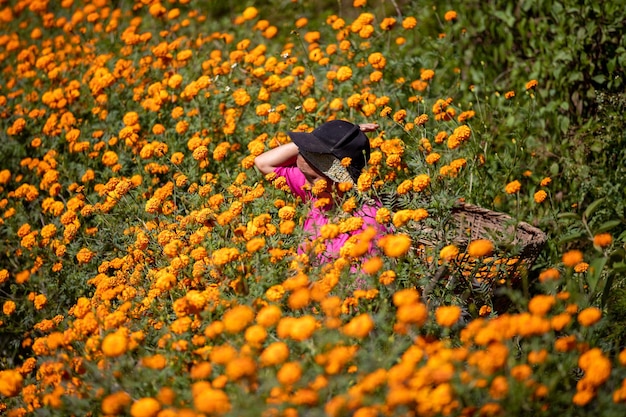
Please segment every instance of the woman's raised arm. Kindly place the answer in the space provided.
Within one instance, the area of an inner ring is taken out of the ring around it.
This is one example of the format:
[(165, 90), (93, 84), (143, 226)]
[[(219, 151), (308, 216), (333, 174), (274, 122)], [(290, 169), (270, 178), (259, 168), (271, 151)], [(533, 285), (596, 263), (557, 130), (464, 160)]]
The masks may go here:
[(263, 175), (273, 172), (275, 168), (283, 166), (289, 166), (294, 165), (298, 154), (299, 153), (298, 148), (294, 143), (290, 142), (267, 151), (257, 156), (254, 161), (255, 165)]

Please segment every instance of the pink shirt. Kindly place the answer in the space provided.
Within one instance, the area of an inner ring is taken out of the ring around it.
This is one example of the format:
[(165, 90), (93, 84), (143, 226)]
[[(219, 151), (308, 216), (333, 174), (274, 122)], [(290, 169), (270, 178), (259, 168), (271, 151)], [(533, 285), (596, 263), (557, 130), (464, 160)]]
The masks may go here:
[[(303, 202), (311, 204), (311, 208), (304, 222), (303, 227), (304, 231), (310, 235), (311, 240), (318, 238), (322, 227), (330, 221), (325, 214), (329, 209), (315, 207), (315, 203), (317, 199), (310, 191), (304, 190), (306, 179), (304, 175), (299, 168), (293, 166), (291, 167), (277, 167), (274, 171), (277, 175), (285, 178), (288, 185), (293, 194), (301, 198)], [(340, 250), (348, 239), (354, 234), (358, 234), (370, 226), (374, 227), (378, 232), (378, 236), (384, 233), (383, 227), (376, 221), (376, 212), (380, 206), (364, 205), (355, 211), (355, 215), (363, 218), (363, 224), (361, 229), (352, 232), (339, 234), (336, 238), (325, 241), (326, 249), (325, 253), (318, 256), (319, 261), (324, 262), (330, 261), (338, 258)], [(298, 253), (306, 252), (302, 244), (298, 250)], [(370, 253), (372, 250), (370, 243)]]

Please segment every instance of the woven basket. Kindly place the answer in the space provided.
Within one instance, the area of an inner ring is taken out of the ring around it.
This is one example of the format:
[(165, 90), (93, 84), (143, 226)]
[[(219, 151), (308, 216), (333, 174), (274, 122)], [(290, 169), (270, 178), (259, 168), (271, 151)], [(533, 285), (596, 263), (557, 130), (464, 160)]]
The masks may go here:
[[(429, 294), (435, 284), (442, 279), (449, 283), (450, 274), (457, 275), (457, 279), (463, 276), (472, 278), (475, 283), (481, 280), (488, 285), (496, 310), (504, 311), (508, 305), (508, 300), (496, 297), (495, 288), (505, 283), (509, 287), (519, 287), (523, 277), (534, 263), (547, 241), (547, 236), (543, 231), (524, 222), (515, 221), (511, 216), (466, 203), (459, 203), (451, 209), (450, 217), (436, 231), (423, 226), (419, 228), (419, 243), (422, 248), (434, 248), (444, 242), (455, 244), (459, 248), (460, 254), (453, 262), (442, 265), (424, 289), (424, 295)], [(465, 251), (470, 242), (479, 239), (488, 239), (496, 246), (493, 256), (477, 260), (470, 257)], [(499, 279), (493, 281), (494, 276)]]
[(525, 222), (516, 222), (513, 218), (506, 214), (492, 211), (478, 206), (462, 203), (452, 209), (452, 215), (458, 229), (459, 234), (453, 241), (458, 245), (464, 247), (472, 240), (484, 238), (491, 240), (497, 246), (505, 246), (516, 251), (520, 259), (526, 262), (528, 266), (532, 265), (545, 245), (547, 237), (543, 231)]
[(545, 245), (547, 237), (543, 231), (524, 222), (515, 221), (511, 216), (466, 203), (459, 203), (451, 209), (450, 216), (435, 230), (422, 225), (418, 226), (418, 244), (424, 248), (433, 248), (444, 242), (455, 244), (461, 253), (455, 263), (472, 266), (474, 261), (464, 252), (471, 241), (479, 239), (489, 239), (495, 246), (494, 258), (489, 258), (492, 262), (495, 257), (498, 268), (498, 275), (511, 281), (518, 281), (521, 271), (526, 271), (532, 266)]
[(459, 203), (451, 209), (451, 217), (443, 230), (437, 232), (423, 226), (418, 228), (420, 234), (419, 243), (432, 247), (443, 241), (447, 241), (456, 245), (463, 251), (471, 241), (479, 239), (487, 239), (493, 242), (496, 247), (514, 254), (528, 264), (532, 265), (545, 245), (547, 237), (543, 231), (525, 222), (517, 222), (509, 215), (466, 203)]

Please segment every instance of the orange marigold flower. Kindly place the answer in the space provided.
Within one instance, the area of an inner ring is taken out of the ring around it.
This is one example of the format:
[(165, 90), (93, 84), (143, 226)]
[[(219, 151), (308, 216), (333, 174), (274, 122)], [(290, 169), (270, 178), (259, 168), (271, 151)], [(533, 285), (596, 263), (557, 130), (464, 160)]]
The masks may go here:
[(301, 366), (299, 362), (289, 362), (284, 364), (278, 372), (276, 376), (278, 381), (283, 385), (290, 386), (299, 381), (302, 375), (302, 370)]
[(436, 309), (435, 313), (435, 317), (438, 324), (444, 327), (450, 327), (456, 323), (457, 323), (460, 318), (461, 314), (461, 307), (454, 305), (449, 306), (440, 306)]
[(293, 220), (284, 220), (280, 222), (279, 227), (279, 231), (281, 234), (285, 234), (287, 235), (292, 234), (295, 228), (296, 224)]
[(386, 256), (393, 257), (400, 257), (406, 254), (410, 250), (411, 244), (411, 239), (408, 235), (404, 234), (391, 234), (382, 237), (377, 243), (380, 248), (381, 246)]
[(594, 390), (585, 390), (581, 391), (577, 391), (572, 398), (572, 400), (573, 404), (578, 405), (576, 406), (582, 407), (588, 404), (595, 396), (596, 395)]
[(540, 182), (540, 186), (544, 187), (550, 184), (552, 180), (550, 177), (544, 177)]
[(371, 82), (378, 82), (383, 78), (383, 74), (381, 71), (375, 70), (377, 71), (373, 71), (370, 75), (369, 78)]
[(592, 325), (596, 323), (600, 320), (602, 316), (602, 312), (599, 308), (595, 307), (588, 307), (579, 312), (577, 319), (580, 324), (587, 327)]
[(565, 312), (565, 313), (558, 314), (552, 317), (550, 321), (551, 327), (556, 331), (562, 331), (571, 321), (571, 316), (570, 314)]
[(396, 275), (395, 271), (389, 270), (385, 271), (383, 271), (383, 273), (378, 278), (378, 282), (379, 282), (384, 285), (391, 285), (396, 279)]
[(376, 221), (381, 224), (388, 223), (391, 219), (391, 211), (387, 208), (385, 207), (381, 207), (381, 208), (377, 210), (376, 217)]
[(174, 89), (178, 88), (181, 84), (183, 80), (182, 76), (180, 74), (176, 73), (177, 74), (173, 74), (168, 80), (167, 83), (170, 88)]
[(289, 356), (289, 348), (286, 343), (282, 342), (274, 342), (266, 347), (261, 354), (259, 359), (262, 366), (268, 366), (277, 365), (284, 362)]
[(193, 54), (192, 50), (188, 49), (186, 49), (177, 53), (176, 58), (177, 61), (181, 62), (189, 60), (192, 56)]
[(357, 189), (362, 192), (368, 191), (371, 187), (373, 182), (373, 179), (372, 174), (365, 172), (359, 176), (357, 183)]
[(256, 316), (256, 322), (260, 325), (264, 327), (269, 327), (275, 325), (280, 319), (282, 315), (282, 311), (278, 306), (274, 305), (267, 305), (258, 312)]
[(448, 10), (444, 15), (444, 20), (448, 21), (452, 21), (457, 19), (457, 12), (453, 10)]
[(395, 18), (391, 17), (385, 17), (380, 24), (380, 28), (385, 31), (391, 30), (395, 25), (397, 22)]
[(230, 333), (239, 333), (246, 327), (254, 320), (254, 312), (251, 307), (244, 305), (238, 305), (229, 310), (224, 314), (223, 318), (224, 330)]
[(547, 197), (547, 192), (544, 190), (538, 190), (534, 195), (534, 201), (537, 203), (542, 203)]
[[(195, 392), (194, 395), (194, 406), (196, 410), (202, 413), (206, 413), (212, 415), (217, 415), (227, 413), (232, 408), (227, 394), (220, 389), (211, 388), (209, 384), (200, 386), (198, 386), (203, 388), (197, 388), (194, 383)], [(200, 382), (196, 384), (202, 383)]]
[(435, 72), (431, 69), (423, 69), (420, 74), (420, 76), (421, 80), (426, 81), (433, 79), (435, 75)]
[(517, 365), (511, 368), (511, 376), (517, 380), (518, 381), (524, 381), (531, 377), (532, 375), (532, 369), (529, 365), (525, 364), (520, 364), (522, 365)]
[(506, 194), (514, 194), (520, 191), (521, 187), (521, 185), (520, 181), (516, 180), (514, 180), (506, 185), (505, 190)]
[(467, 120), (473, 118), (475, 115), (475, 111), (473, 110), (468, 110), (461, 112), (457, 118), (457, 119), (459, 123), (463, 123)]
[(228, 263), (233, 261), (239, 257), (239, 252), (237, 248), (232, 248), (224, 247), (226, 248), (221, 248), (214, 251), (211, 255), (211, 260), (215, 266), (222, 266)]
[(13, 370), (4, 370), (0, 372), (0, 395), (7, 397), (12, 397), (17, 395), (21, 392), (22, 388), (23, 378), (21, 374), (17, 371)]
[[(294, 340), (298, 341), (302, 341), (310, 338), (319, 325), (316, 320), (312, 315), (308, 315), (295, 319), (289, 331), (288, 336)], [(280, 324), (284, 319), (279, 322), (279, 331), (280, 327)]]
[(413, 29), (417, 24), (417, 20), (416, 18), (412, 16), (407, 16), (402, 22), (402, 27), (405, 29)]
[(167, 359), (161, 354), (156, 354), (156, 355), (144, 357), (141, 360), (141, 365), (151, 369), (159, 370), (164, 368), (167, 364)]
[(433, 165), (437, 163), (440, 159), (441, 157), (442, 156), (438, 153), (433, 152), (426, 156), (426, 159), (425, 159), (428, 164)]
[(126, 335), (119, 331), (106, 335), (102, 342), (101, 349), (104, 355), (108, 357), (117, 357), (123, 355), (127, 351), (128, 345), (128, 341)]
[(539, 274), (539, 281), (542, 282), (557, 280), (560, 278), (560, 272), (555, 268), (550, 268), (543, 271)]
[(125, 126), (132, 126), (138, 123), (139, 119), (139, 116), (137, 112), (131, 111), (132, 112), (127, 112), (123, 117), (123, 122)]
[(370, 315), (366, 313), (360, 315), (355, 317), (342, 328), (342, 332), (347, 336), (356, 338), (361, 339), (365, 337), (373, 330), (374, 326), (374, 322)]
[(101, 409), (104, 415), (114, 415), (121, 414), (124, 410), (126, 406), (131, 403), (132, 399), (128, 393), (124, 391), (119, 391), (106, 396), (103, 400), (101, 405)]
[(175, 129), (177, 133), (182, 135), (183, 134), (188, 131), (189, 126), (189, 122), (185, 120), (182, 120), (176, 123)]
[(109, 166), (109, 167), (114, 165), (117, 164), (118, 160), (118, 155), (113, 151), (107, 151), (103, 154), (102, 158), (102, 162), (105, 166)]
[(489, 315), (492, 311), (492, 309), (491, 307), (487, 305), (483, 305), (479, 310), (479, 315), (482, 317)]
[(580, 262), (574, 266), (574, 271), (577, 273), (582, 273), (587, 272), (588, 268), (589, 268), (589, 264), (585, 262)]
[(381, 70), (386, 66), (386, 58), (379, 52), (374, 52), (368, 56), (368, 61), (372, 66), (374, 69)]
[(537, 80), (533, 79), (526, 83), (526, 90), (529, 90), (537, 86)]
[(406, 304), (399, 306), (396, 312), (396, 319), (401, 323), (414, 324), (419, 325), (423, 325), (426, 321), (428, 317), (428, 307), (424, 304), (420, 302), (414, 302), (416, 303)]
[(541, 294), (535, 296), (529, 301), (528, 308), (530, 313), (540, 316), (544, 316), (552, 307), (556, 302), (555, 296), (549, 295), (545, 295)]
[(509, 391), (509, 386), (508, 381), (506, 377), (500, 375), (495, 377), (492, 381), (489, 391), (490, 396), (494, 399), (501, 399), (505, 397)]
[(336, 76), (337, 80), (341, 82), (349, 80), (352, 77), (353, 73), (352, 68), (348, 66), (342, 66), (337, 70), (337, 74)]
[(76, 257), (79, 263), (81, 264), (88, 263), (94, 256), (96, 254), (87, 248), (81, 248), (77, 254)]
[(248, 7), (243, 11), (242, 16), (244, 19), (245, 20), (251, 20), (258, 16), (258, 11), (259, 10), (254, 7), (250, 6), (251, 7)]
[[(596, 234), (593, 239), (593, 244), (597, 246), (602, 248), (607, 247), (612, 244), (612, 235), (609, 233), (599, 233), (601, 234)], [(43, 234), (43, 229), (42, 231), (42, 236)]]
[(414, 191), (416, 192), (420, 192), (424, 190), (430, 185), (431, 181), (430, 176), (427, 174), (420, 174), (414, 178), (412, 182), (413, 190)]
[(583, 379), (579, 383), (578, 388), (583, 387), (586, 389), (598, 387), (606, 382), (610, 376), (612, 368), (611, 360), (605, 356), (600, 348), (593, 348), (581, 354), (578, 361), (578, 365), (584, 372)]
[(235, 102), (238, 106), (244, 106), (249, 103), (250, 103), (251, 99), (250, 95), (249, 95), (245, 89), (241, 88), (239, 88), (233, 92), (233, 98)]
[(14, 301), (8, 300), (3, 305), (3, 314), (7, 315), (8, 316), (12, 314), (16, 309), (16, 305)]
[(306, 99), (305, 100), (302, 105), (303, 109), (308, 113), (312, 113), (316, 110), (318, 105), (317, 100), (311, 97), (310, 97)]
[(194, 364), (189, 372), (189, 376), (194, 380), (201, 379), (207, 379), (211, 375), (212, 371), (212, 366), (210, 362), (205, 361)]
[(255, 360), (248, 356), (240, 356), (242, 357), (237, 357), (228, 362), (226, 366), (225, 373), (229, 380), (235, 381), (245, 377), (253, 376), (256, 371), (256, 364)]
[(548, 356), (548, 353), (546, 349), (542, 349), (540, 350), (535, 350), (528, 353), (528, 362), (532, 365), (544, 363)]
[(406, 119), (407, 114), (406, 110), (402, 109), (394, 113), (392, 117), (394, 121), (400, 123)]
[(405, 305), (411, 305), (418, 302), (420, 298), (419, 292), (414, 288), (403, 289), (398, 291), (393, 294), (393, 302), (395, 306), (399, 307)]
[(284, 296), (285, 290), (283, 286), (281, 285), (274, 285), (266, 290), (265, 294), (266, 298), (270, 301), (276, 301), (280, 300)]
[(411, 87), (416, 90), (421, 92), (422, 91), (426, 90), (426, 88), (428, 88), (429, 83), (423, 80), (419, 79), (418, 80), (414, 80), (411, 84)]
[(316, 180), (312, 187), (311, 191), (314, 195), (318, 195), (323, 192), (328, 188), (328, 182), (324, 179), (320, 179)]
[(47, 302), (47, 299), (45, 295), (43, 294), (38, 294), (33, 301), (34, 301), (34, 303), (36, 310), (40, 310), (44, 307)]
[(562, 259), (563, 264), (567, 267), (573, 268), (579, 263), (583, 261), (583, 255), (581, 251), (579, 250), (571, 250), (563, 254)]
[(478, 239), (471, 242), (467, 248), (467, 252), (470, 256), (475, 257), (483, 257), (491, 255), (493, 253), (494, 247), (493, 243), (489, 240), (485, 239)]
[(451, 244), (444, 247), (440, 250), (440, 255), (439, 253), (440, 259), (441, 259), (448, 262), (454, 259), (458, 256), (459, 252), (459, 250), (457, 246)]
[(382, 117), (388, 117), (391, 115), (392, 109), (391, 107), (387, 106), (386, 106), (381, 110), (380, 115)]
[(254, 238), (247, 242), (246, 247), (247, 252), (252, 253), (256, 252), (263, 248), (265, 245), (265, 239), (260, 237), (256, 238)]
[(370, 274), (374, 274), (379, 271), (382, 267), (383, 266), (383, 262), (381, 258), (377, 256), (365, 260), (362, 264), (362, 269), (365, 273)]
[(309, 304), (311, 297), (310, 290), (307, 288), (296, 288), (291, 294), (288, 299), (288, 303), (289, 307), (293, 310), (297, 310), (305, 307)]

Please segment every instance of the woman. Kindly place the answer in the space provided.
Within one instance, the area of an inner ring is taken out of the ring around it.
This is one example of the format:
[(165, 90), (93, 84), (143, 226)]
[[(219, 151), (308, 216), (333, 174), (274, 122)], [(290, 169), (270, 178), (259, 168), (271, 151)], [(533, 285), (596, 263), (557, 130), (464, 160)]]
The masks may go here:
[[(343, 194), (341, 184), (355, 186), (361, 173), (370, 156), (370, 141), (364, 133), (376, 130), (378, 126), (375, 122), (357, 125), (343, 120), (333, 120), (323, 124), (311, 132), (288, 132), (292, 142), (279, 146), (255, 157), (255, 165), (263, 175), (274, 173), (279, 177), (284, 177), (292, 193), (311, 205), (303, 226), (304, 231), (308, 233), (311, 242), (319, 243), (323, 241), (324, 250), (320, 251), (318, 246), (317, 256), (320, 263), (339, 258), (341, 249), (351, 236), (366, 230), (373, 231), (380, 236), (384, 231), (381, 225), (376, 222), (376, 211), (381, 206), (372, 200), (356, 209), (353, 215), (363, 220), (357, 229), (326, 239), (320, 233), (323, 226), (337, 220), (328, 218), (333, 215), (336, 202)], [(304, 244), (299, 249), (300, 253), (308, 251), (310, 245)], [(373, 246), (369, 244), (368, 252)]]

